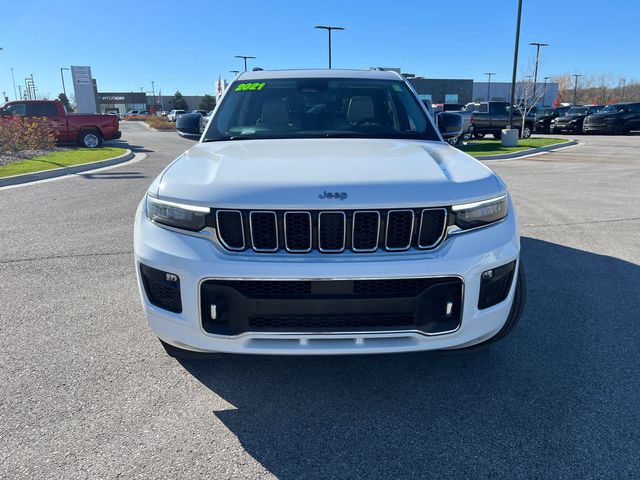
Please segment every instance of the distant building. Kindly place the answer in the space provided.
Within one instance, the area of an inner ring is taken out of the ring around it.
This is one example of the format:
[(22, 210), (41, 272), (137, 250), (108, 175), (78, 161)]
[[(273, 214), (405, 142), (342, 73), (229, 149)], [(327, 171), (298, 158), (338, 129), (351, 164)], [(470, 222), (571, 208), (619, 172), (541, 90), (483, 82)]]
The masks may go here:
[(403, 76), (410, 82), (421, 98), (429, 100), (433, 103), (467, 103), (472, 101), (473, 87), (473, 80), (469, 79), (436, 79), (419, 76), (413, 73), (403, 73), (399, 67), (371, 67), (372, 70), (378, 70), (393, 71)]
[(444, 103), (451, 103), (464, 104), (472, 101), (473, 87), (473, 80), (469, 79), (436, 79), (421, 77), (409, 77), (407, 79), (412, 85), (422, 99), (429, 99), (433, 104)]
[[(511, 82), (491, 82), (489, 94), (491, 98), (487, 98), (489, 82), (473, 82), (473, 101), (510, 101)], [(536, 96), (545, 96), (538, 101), (538, 106), (551, 106), (556, 99), (558, 94), (558, 84), (554, 82), (546, 82), (536, 82)], [(522, 102), (522, 89), (516, 85), (515, 100), (514, 104)]]

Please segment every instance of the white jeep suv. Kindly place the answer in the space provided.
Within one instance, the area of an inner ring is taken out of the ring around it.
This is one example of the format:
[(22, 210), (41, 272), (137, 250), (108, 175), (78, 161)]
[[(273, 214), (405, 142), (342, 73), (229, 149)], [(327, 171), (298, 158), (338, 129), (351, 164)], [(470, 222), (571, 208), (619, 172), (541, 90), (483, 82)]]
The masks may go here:
[[(226, 90), (198, 143), (171, 163), (150, 186), (137, 211), (135, 222), (135, 263), (140, 293), (149, 324), (172, 356), (209, 352), (264, 354), (358, 354), (457, 349), (490, 342), (509, 333), (522, 311), (524, 285), (519, 262), (520, 245), (516, 217), (506, 186), (490, 168), (444, 142), (435, 123), (409, 83), (397, 73), (382, 71), (301, 70), (244, 72)], [(439, 127), (444, 131), (448, 114), (443, 114)]]

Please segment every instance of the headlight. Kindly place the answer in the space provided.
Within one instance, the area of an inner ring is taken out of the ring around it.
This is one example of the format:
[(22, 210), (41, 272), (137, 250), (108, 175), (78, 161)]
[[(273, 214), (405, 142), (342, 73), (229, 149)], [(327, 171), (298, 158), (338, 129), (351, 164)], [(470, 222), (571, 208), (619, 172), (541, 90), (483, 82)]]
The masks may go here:
[(475, 228), (491, 224), (499, 221), (505, 218), (508, 212), (508, 206), (507, 195), (496, 198), (462, 205), (455, 205), (451, 208), (455, 216), (455, 225), (464, 230)]
[(197, 206), (174, 203), (153, 198), (147, 195), (146, 200), (146, 212), (149, 219), (158, 223), (176, 228), (192, 231), (198, 231), (203, 229), (206, 225), (206, 220), (207, 216), (210, 212), (210, 208)]

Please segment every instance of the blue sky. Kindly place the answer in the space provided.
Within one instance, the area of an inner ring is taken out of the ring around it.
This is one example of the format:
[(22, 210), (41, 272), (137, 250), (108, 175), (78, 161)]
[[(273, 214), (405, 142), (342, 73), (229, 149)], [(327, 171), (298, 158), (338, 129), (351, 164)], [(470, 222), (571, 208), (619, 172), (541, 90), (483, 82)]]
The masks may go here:
[[(82, 2), (47, 0), (6, 1), (2, 8), (3, 25), (0, 40), (0, 88), (14, 98), (10, 70), (13, 66), (17, 83), (24, 84), (24, 78), (33, 72), (39, 92), (55, 95), (61, 91), (60, 66), (90, 65), (101, 92), (151, 90), (151, 79), (166, 94), (181, 90), (183, 94), (213, 93), (217, 77), (230, 78), (229, 70), (242, 69), (241, 62), (233, 55), (244, 54), (259, 57), (249, 65), (270, 68), (327, 67), (327, 33), (311, 28), (318, 23), (345, 26), (347, 31), (333, 33), (333, 68), (367, 68), (371, 66), (399, 66), (404, 71), (430, 77), (486, 79), (482, 72), (496, 72), (493, 82), (510, 80), (517, 0), (370, 1), (223, 1), (185, 0)], [(539, 78), (560, 73), (608, 73), (617, 78), (640, 79), (639, 36), (640, 0), (524, 0), (520, 63), (526, 64), (534, 49), (526, 44), (538, 40), (552, 45), (543, 50)]]

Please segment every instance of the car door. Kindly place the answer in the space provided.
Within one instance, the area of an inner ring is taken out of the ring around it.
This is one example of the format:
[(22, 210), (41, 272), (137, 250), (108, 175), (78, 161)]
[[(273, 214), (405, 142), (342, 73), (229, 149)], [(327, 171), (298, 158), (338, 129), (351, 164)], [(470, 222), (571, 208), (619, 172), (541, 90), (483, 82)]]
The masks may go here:
[(57, 106), (52, 102), (36, 102), (34, 103), (27, 103), (27, 107), (26, 112), (28, 117), (33, 120), (43, 124), (55, 131), (59, 140), (64, 141), (71, 140), (68, 138), (67, 121), (66, 116), (60, 115)]
[(625, 123), (625, 128), (628, 130), (640, 130), (640, 103), (636, 103), (629, 106), (628, 115), (628, 119)]
[[(496, 130), (500, 130), (506, 127), (508, 122), (508, 114), (506, 108), (506, 104), (502, 103), (489, 103), (490, 115), (490, 125), (491, 129)], [(514, 119), (515, 117), (515, 112), (514, 113)]]

